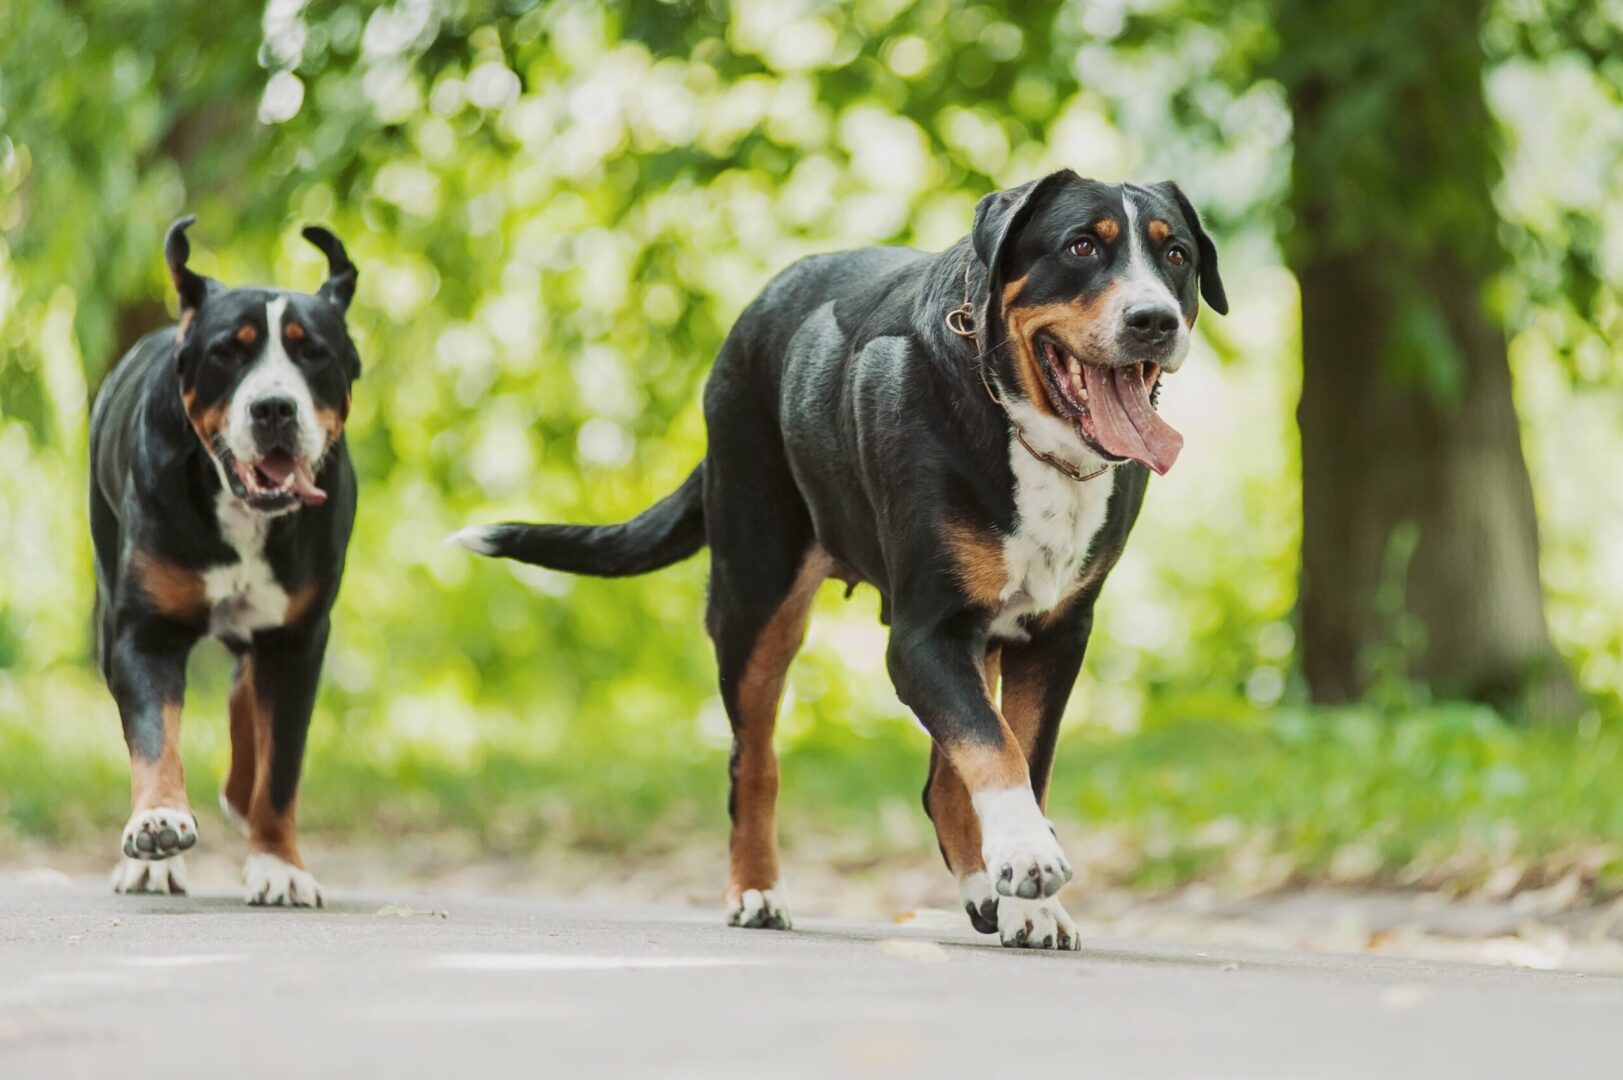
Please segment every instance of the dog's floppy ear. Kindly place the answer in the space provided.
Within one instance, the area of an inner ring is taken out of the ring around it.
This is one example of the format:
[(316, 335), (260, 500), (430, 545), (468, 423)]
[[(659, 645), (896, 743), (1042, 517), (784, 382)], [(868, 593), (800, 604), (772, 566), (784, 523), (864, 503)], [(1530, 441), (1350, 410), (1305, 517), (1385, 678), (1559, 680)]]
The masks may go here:
[(302, 232), (302, 236), (326, 255), (329, 266), (329, 275), (316, 294), (336, 305), (341, 312), (346, 312), (355, 292), (358, 271), (351, 262), (344, 247), (334, 234), (321, 226), (308, 226)]
[(1047, 189), (1067, 179), (1080, 179), (1072, 170), (1062, 169), (1036, 180), (1014, 187), (994, 192), (982, 198), (976, 206), (972, 235), (974, 251), (993, 279), (997, 278), (1008, 241), (1018, 234), (1020, 228), (1040, 202), (1039, 196)]
[(1220, 315), (1227, 315), (1229, 310), (1224, 287), (1219, 272), (1217, 251), (1214, 244), (1204, 228), (1197, 212), (1190, 201), (1175, 182), (1165, 181), (1160, 186), (1172, 196), (1195, 235), (1199, 259), (1197, 270), (1201, 296), (1210, 307)]
[(174, 222), (167, 231), (164, 248), (166, 263), (180, 302), (180, 318), (179, 337), (182, 341), (187, 335), (207, 297), (221, 287), (214, 280), (198, 274), (187, 266), (191, 248), (185, 231), (196, 221), (195, 215), (188, 215)]

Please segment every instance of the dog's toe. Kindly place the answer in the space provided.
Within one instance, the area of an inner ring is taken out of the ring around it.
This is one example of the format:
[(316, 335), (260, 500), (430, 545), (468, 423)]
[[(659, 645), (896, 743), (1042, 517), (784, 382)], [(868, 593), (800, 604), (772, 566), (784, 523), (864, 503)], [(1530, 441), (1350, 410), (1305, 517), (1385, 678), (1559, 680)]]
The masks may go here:
[(996, 929), (1002, 944), (1007, 947), (1065, 951), (1079, 951), (1082, 944), (1076, 926), (1062, 906), (1053, 898), (1034, 900), (1003, 896), (998, 904)]
[(246, 889), (246, 902), (252, 906), (325, 907), (324, 894), (315, 877), (307, 871), (269, 853), (257, 852), (249, 855), (244, 867), (243, 876)]
[(123, 894), (135, 893), (183, 895), (187, 893), (186, 870), (184, 857), (177, 855), (163, 860), (126, 857), (114, 868), (111, 881), (115, 892)]
[(736, 927), (787, 930), (792, 929), (793, 923), (785, 892), (781, 884), (769, 889), (748, 889), (730, 893), (727, 905), (727, 924)]
[(974, 929), (983, 934), (998, 933), (999, 897), (988, 875), (983, 870), (964, 875), (960, 880), (960, 899)]

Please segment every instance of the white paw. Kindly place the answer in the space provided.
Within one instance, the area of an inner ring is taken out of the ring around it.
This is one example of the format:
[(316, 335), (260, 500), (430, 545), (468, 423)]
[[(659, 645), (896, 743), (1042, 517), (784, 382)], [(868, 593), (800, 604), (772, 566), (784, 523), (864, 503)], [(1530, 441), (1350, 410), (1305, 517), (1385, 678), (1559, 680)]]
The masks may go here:
[(728, 926), (787, 930), (792, 929), (793, 923), (784, 886), (780, 883), (766, 890), (749, 889), (736, 896), (729, 896), (726, 907)]
[(114, 891), (118, 893), (150, 893), (183, 895), (187, 893), (186, 870), (183, 856), (176, 855), (170, 858), (156, 861), (126, 857), (114, 868), (111, 879)]
[(975, 930), (984, 934), (996, 933), (998, 929), (999, 898), (988, 875), (982, 870), (963, 875), (959, 883), (961, 902)]
[(977, 793), (972, 801), (981, 825), (983, 861), (997, 893), (1003, 896), (1036, 899), (1053, 895), (1071, 878), (1072, 872), (1050, 824), (1043, 816), (1029, 788), (1012, 788), (999, 791)]
[(259, 906), (283, 906), (324, 907), (324, 895), (318, 883), (312, 874), (274, 855), (266, 853), (251, 853), (247, 859), (243, 871), (247, 904)]
[(1078, 931), (1068, 914), (1056, 899), (1031, 900), (1005, 896), (999, 901), (997, 911), (997, 930), (1002, 945), (1006, 947), (1078, 951), (1081, 947)]
[(245, 838), (249, 835), (249, 824), (246, 817), (233, 806), (227, 798), (225, 790), (223, 788), (219, 795), (219, 804), (223, 814), (234, 828)]
[(195, 845), (198, 835), (196, 819), (189, 811), (165, 807), (159, 807), (134, 813), (122, 833), (122, 851), (128, 858), (140, 860), (161, 860), (173, 857)]

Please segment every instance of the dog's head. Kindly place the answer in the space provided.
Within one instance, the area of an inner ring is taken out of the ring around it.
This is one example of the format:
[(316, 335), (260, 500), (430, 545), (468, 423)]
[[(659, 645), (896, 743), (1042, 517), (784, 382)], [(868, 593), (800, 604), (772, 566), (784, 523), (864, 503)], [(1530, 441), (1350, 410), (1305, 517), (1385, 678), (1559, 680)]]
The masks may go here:
[(187, 268), (190, 247), (184, 231), (196, 220), (187, 216), (170, 227), (165, 244), (166, 261), (182, 306), (177, 364), (185, 412), (230, 492), (256, 510), (275, 513), (324, 502), (327, 495), (314, 483), (324, 456), (341, 438), (351, 399), (351, 385), (360, 373), (359, 357), (346, 329), (345, 314), (354, 292), (357, 273), (340, 242), (324, 228), (308, 227), (302, 234), (328, 257), (329, 277), (315, 294), (253, 287), (230, 289)]
[(987, 196), (977, 205), (972, 243), (989, 274), (988, 316), (1003, 340), (983, 340), (1006, 395), (1018, 395), (1037, 411), (1069, 421), (1089, 448), (1108, 460), (1137, 459), (1164, 474), (1181, 450), (1182, 437), (1155, 414), (1153, 402), (1161, 375), (1177, 371), (1187, 353), (1201, 298), (1221, 315), (1228, 311), (1214, 246), (1184, 194), (1171, 181), (1147, 186), (1103, 184), (1063, 170), (1036, 181)]

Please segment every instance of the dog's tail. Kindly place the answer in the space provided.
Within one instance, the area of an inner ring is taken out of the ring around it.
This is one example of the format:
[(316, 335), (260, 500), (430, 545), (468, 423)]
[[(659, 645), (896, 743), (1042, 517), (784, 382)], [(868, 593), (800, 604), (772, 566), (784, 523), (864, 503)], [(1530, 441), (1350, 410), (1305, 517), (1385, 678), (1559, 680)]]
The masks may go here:
[(701, 462), (678, 489), (626, 523), (599, 526), (511, 523), (467, 527), (447, 539), (481, 555), (506, 558), (577, 574), (608, 577), (637, 575), (665, 567), (696, 553), (706, 543), (702, 499), (704, 466)]

